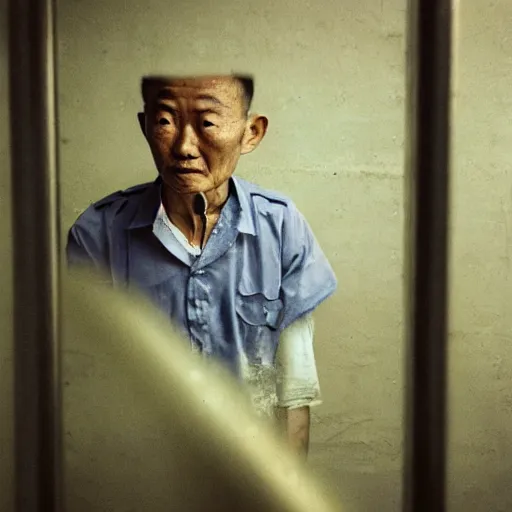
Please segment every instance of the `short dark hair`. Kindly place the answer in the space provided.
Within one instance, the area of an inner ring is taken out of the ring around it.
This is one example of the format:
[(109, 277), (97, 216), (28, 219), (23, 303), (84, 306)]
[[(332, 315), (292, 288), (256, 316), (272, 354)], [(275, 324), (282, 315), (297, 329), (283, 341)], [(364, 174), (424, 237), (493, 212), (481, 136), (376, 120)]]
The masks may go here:
[[(237, 80), (241, 84), (244, 104), (246, 114), (249, 112), (252, 102), (254, 94), (254, 81), (253, 77), (249, 75), (234, 74), (230, 75)], [(145, 106), (149, 100), (149, 91), (151, 86), (159, 85), (163, 86), (173, 79), (178, 78), (170, 76), (168, 77), (160, 76), (146, 76), (142, 78), (141, 89), (141, 93)]]
[(252, 102), (254, 94), (254, 80), (252, 76), (246, 75), (233, 75), (235, 79), (239, 81), (242, 87), (243, 93), (243, 97), (245, 104), (245, 110), (247, 114), (251, 107)]

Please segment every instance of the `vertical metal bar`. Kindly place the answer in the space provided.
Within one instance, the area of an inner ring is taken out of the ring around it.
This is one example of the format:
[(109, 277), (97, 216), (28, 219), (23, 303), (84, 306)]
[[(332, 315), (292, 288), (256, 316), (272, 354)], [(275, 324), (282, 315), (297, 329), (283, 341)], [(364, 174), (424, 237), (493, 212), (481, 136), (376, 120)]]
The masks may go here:
[(406, 192), (409, 226), (406, 249), (408, 286), (406, 296), (408, 300), (406, 415), (406, 434), (403, 509), (408, 512), (445, 512), (446, 437), (447, 301), (449, 171), (450, 74), (452, 11), (451, 0), (409, 0), (408, 35), (408, 92), (407, 133), (409, 137), (406, 160), (407, 187)]
[(14, 295), (15, 483), (16, 510), (26, 512), (59, 511), (61, 503), (61, 461), (59, 347), (59, 290), (60, 286), (58, 196), (57, 128), (55, 64), (55, 32), (54, 5), (51, 0), (10, 0), (9, 73), (12, 180)]

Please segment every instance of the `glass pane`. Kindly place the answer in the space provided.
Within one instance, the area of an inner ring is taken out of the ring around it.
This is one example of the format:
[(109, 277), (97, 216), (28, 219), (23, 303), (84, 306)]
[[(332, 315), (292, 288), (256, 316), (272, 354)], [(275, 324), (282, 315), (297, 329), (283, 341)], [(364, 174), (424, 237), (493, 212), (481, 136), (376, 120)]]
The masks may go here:
[(60, 95), (63, 234), (90, 204), (112, 192), (155, 179), (156, 171), (135, 116), (142, 108), (139, 86), (141, 76), (149, 73), (188, 74), (243, 72), (254, 74), (256, 87), (253, 110), (269, 115), (269, 131), (258, 150), (241, 158), (236, 175), (289, 196), (304, 214), (338, 277), (339, 291), (317, 310), (315, 348), (324, 404), (313, 409), (309, 464), (346, 502), (366, 511), (396, 511), (400, 502), (402, 418), (402, 308), (404, 64), (405, 0), (294, 1), (246, 3), (228, 0), (220, 3), (150, 0), (146, 2), (93, 0), (60, 2), (59, 9), (60, 51)]

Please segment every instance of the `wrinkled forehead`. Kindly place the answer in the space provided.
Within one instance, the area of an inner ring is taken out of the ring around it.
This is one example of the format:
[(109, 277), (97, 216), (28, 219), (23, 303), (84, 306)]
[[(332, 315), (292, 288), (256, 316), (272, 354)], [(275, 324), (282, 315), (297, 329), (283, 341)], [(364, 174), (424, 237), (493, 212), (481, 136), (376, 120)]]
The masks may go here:
[(229, 75), (217, 75), (213, 76), (175, 77), (172, 76), (164, 77), (145, 77), (143, 81), (143, 93), (145, 104), (155, 104), (156, 102), (163, 101), (210, 102), (216, 103), (229, 107), (240, 106), (242, 95), (242, 86), (238, 80), (234, 77)]

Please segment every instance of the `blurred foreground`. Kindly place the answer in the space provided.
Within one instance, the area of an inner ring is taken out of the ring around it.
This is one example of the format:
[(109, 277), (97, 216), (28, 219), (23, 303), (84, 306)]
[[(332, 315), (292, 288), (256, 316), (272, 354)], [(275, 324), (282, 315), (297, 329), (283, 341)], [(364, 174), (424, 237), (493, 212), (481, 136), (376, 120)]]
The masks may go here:
[[(140, 297), (124, 295), (93, 283), (97, 280), (85, 275), (66, 279), (64, 284), (63, 327), (64, 445), (65, 451), (66, 509), (73, 512), (198, 511), (326, 512), (344, 510), (313, 481), (307, 470), (275, 436), (270, 426), (255, 416), (246, 398), (227, 374), (191, 353), (188, 347), (170, 327), (167, 321)], [(1, 468), (2, 512), (11, 510), (13, 497), (9, 493), (13, 470), (3, 462)], [(4, 424), (9, 401), (3, 400), (1, 415)]]

